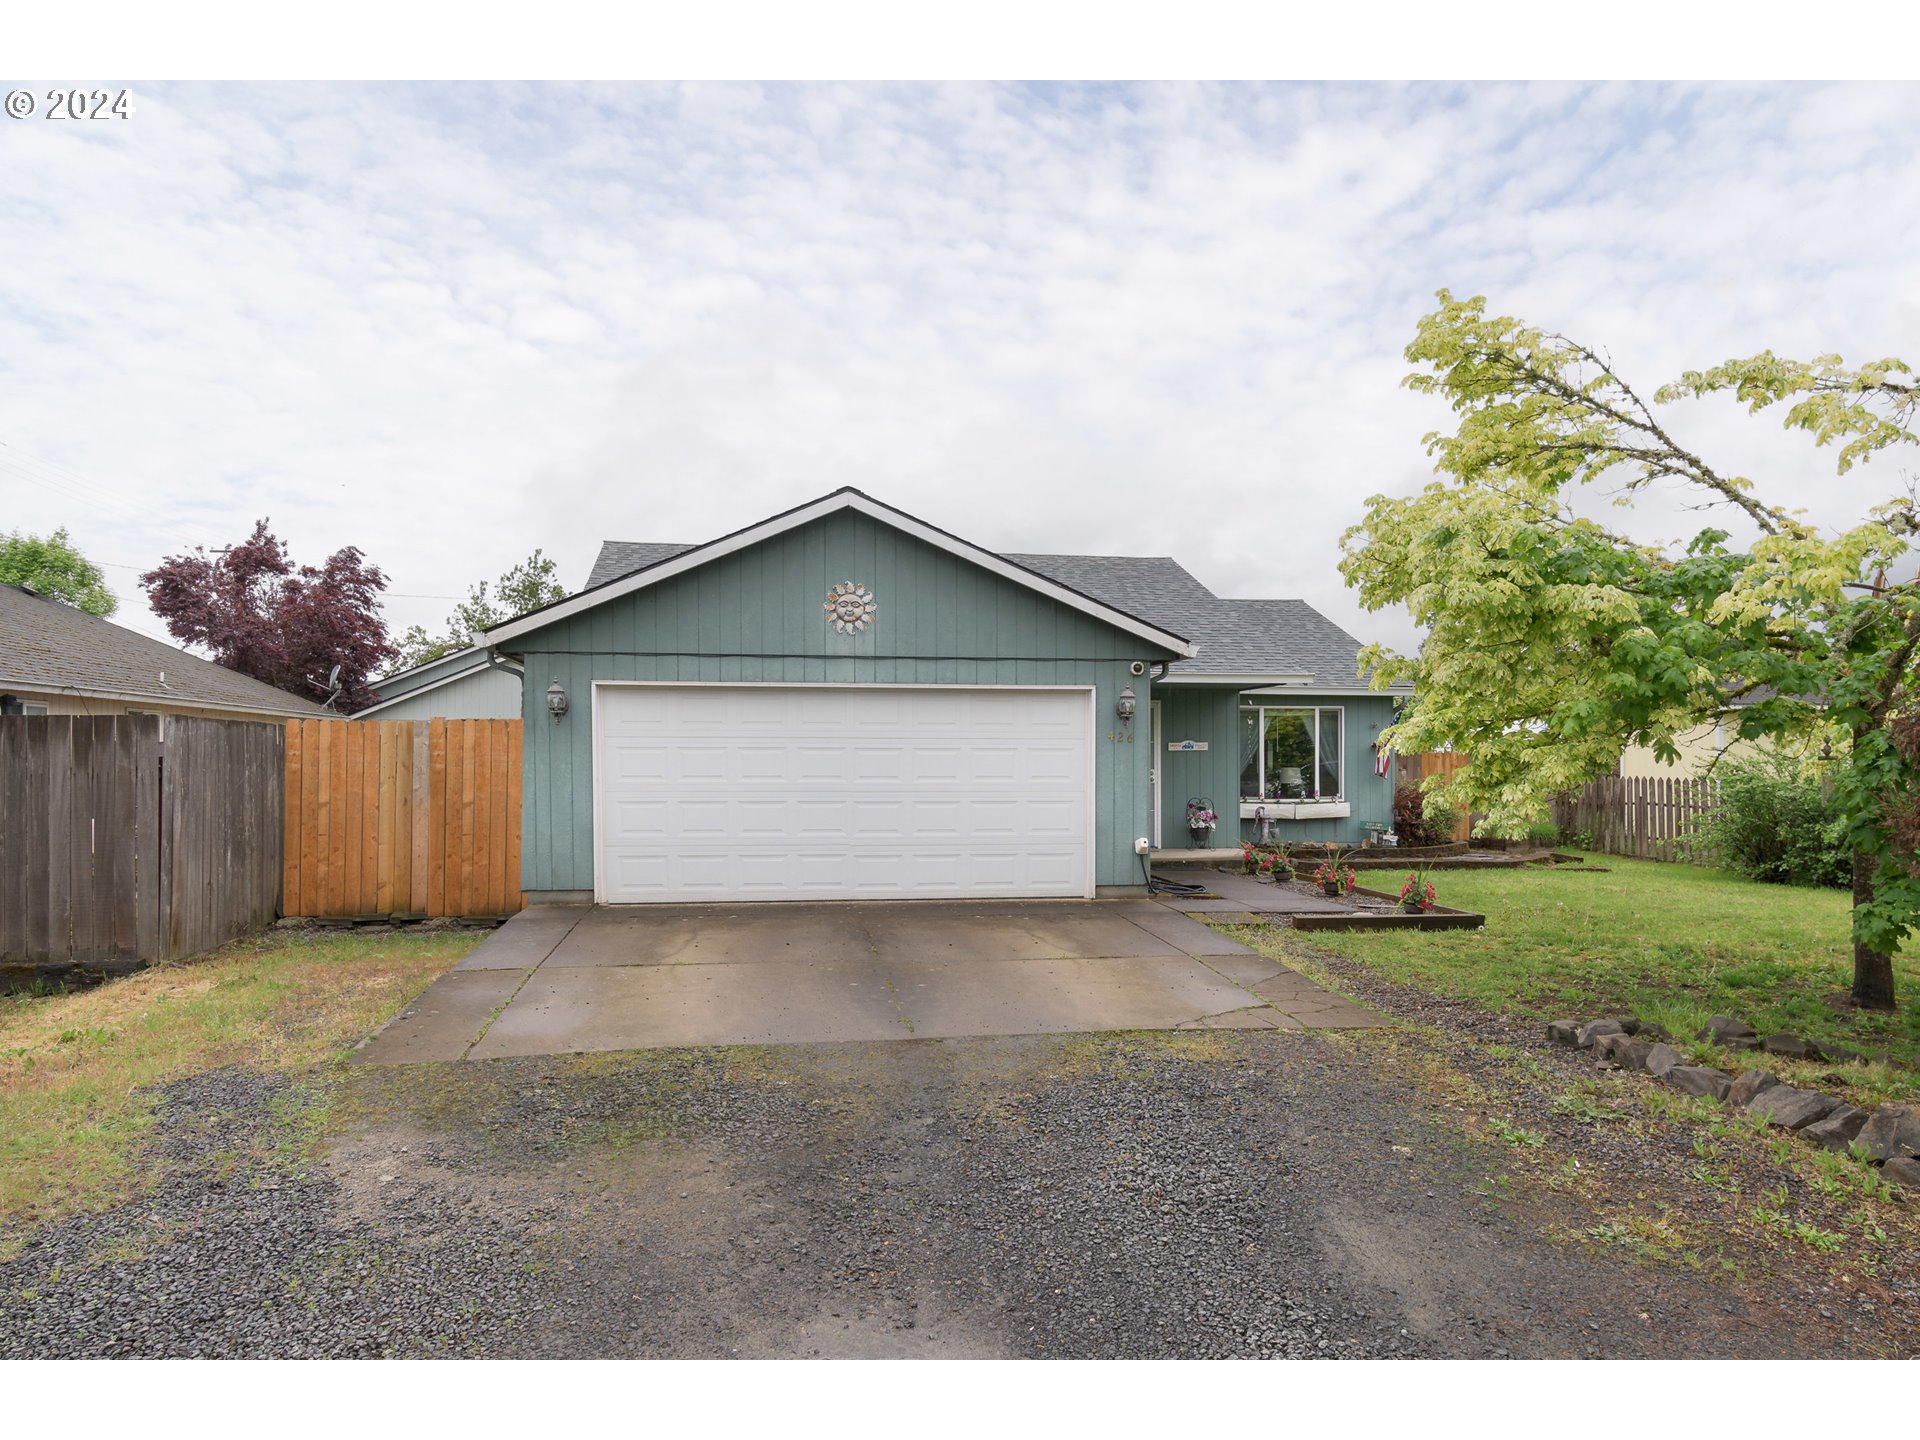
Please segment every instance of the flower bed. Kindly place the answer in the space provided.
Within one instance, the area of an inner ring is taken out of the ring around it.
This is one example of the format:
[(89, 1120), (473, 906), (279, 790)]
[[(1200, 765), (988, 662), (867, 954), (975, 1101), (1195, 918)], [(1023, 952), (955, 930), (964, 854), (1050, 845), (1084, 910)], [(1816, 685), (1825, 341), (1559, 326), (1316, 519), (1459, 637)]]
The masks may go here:
[(1293, 928), (1300, 931), (1413, 929), (1428, 930), (1477, 929), (1485, 925), (1484, 914), (1437, 905), (1424, 912), (1413, 913), (1401, 910), (1398, 894), (1355, 886), (1348, 891), (1347, 900), (1382, 902), (1377, 908), (1358, 907), (1346, 913), (1302, 913), (1291, 916)]

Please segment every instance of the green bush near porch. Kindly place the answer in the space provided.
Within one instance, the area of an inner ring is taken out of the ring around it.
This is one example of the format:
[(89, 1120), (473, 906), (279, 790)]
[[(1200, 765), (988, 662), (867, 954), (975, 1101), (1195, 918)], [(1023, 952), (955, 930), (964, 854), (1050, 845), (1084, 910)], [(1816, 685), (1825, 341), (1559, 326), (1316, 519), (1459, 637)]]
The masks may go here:
[(1506, 1014), (1544, 1019), (1628, 1014), (1661, 1022), (1686, 1041), (1710, 1014), (1730, 1014), (1751, 1022), (1761, 1034), (1788, 1032), (1920, 1064), (1920, 967), (1909, 953), (1894, 959), (1900, 1007), (1893, 1015), (1836, 1008), (1850, 986), (1849, 896), (1834, 890), (1757, 883), (1726, 871), (1592, 855), (1587, 863), (1607, 867), (1608, 874), (1584, 873), (1577, 866), (1491, 871), (1445, 871), (1433, 875), (1440, 904), (1485, 913), (1485, 930), (1436, 933), (1397, 931), (1311, 936), (1312, 946), (1357, 960), (1387, 978)]

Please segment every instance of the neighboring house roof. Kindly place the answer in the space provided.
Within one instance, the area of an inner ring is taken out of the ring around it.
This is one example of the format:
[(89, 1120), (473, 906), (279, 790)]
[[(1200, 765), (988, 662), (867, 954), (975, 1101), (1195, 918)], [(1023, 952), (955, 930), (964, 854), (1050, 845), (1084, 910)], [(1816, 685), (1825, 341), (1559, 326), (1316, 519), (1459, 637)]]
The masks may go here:
[(694, 548), (692, 544), (664, 542), (631, 542), (610, 540), (604, 542), (584, 588), (591, 589)]
[(751, 546), (846, 509), (867, 515), (904, 533), (1178, 655), (1194, 653), (1186, 637), (944, 531), (847, 486), (828, 495), (732, 533), (657, 560), (633, 572), (522, 615), (486, 632), (487, 643), (496, 646)]
[(415, 695), (438, 688), (498, 664), (519, 673), (521, 666), (512, 660), (493, 661), (488, 647), (480, 646), (452, 652), (429, 662), (397, 672), (372, 682), (371, 687), (379, 698), (376, 703), (356, 712), (356, 718), (366, 718), (387, 707)]
[(325, 714), (319, 705), (66, 604), (14, 585), (0, 585), (0, 690), (15, 688), (188, 707), (300, 716)]

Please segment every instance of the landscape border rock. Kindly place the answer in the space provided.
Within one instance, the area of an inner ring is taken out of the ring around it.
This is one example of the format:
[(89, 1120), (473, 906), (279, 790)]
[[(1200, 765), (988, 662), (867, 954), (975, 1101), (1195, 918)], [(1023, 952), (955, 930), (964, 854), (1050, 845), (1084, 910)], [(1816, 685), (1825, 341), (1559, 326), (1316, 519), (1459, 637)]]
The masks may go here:
[[(1683, 1052), (1663, 1042), (1671, 1037), (1663, 1027), (1627, 1017), (1606, 1017), (1589, 1020), (1557, 1019), (1545, 1026), (1548, 1043), (1588, 1051), (1602, 1068), (1639, 1069), (1682, 1093), (1707, 1098), (1761, 1118), (1831, 1152), (1851, 1153), (1878, 1167), (1884, 1180), (1920, 1195), (1920, 1109), (1890, 1104), (1869, 1112), (1827, 1094), (1786, 1085), (1770, 1071), (1752, 1068), (1735, 1077), (1713, 1067), (1686, 1064)], [(1713, 1016), (1695, 1038), (1743, 1050), (1836, 1063), (1861, 1063), (1865, 1058), (1843, 1046), (1822, 1047), (1799, 1036), (1773, 1035), (1762, 1041), (1752, 1027), (1733, 1017)]]

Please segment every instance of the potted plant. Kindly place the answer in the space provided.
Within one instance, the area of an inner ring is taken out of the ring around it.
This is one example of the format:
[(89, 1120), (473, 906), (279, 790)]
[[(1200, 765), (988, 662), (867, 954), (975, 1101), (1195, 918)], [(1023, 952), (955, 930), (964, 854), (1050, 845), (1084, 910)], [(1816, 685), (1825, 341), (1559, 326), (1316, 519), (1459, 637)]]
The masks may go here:
[(1315, 885), (1323, 894), (1337, 898), (1342, 897), (1351, 889), (1356, 877), (1353, 867), (1341, 864), (1336, 858), (1320, 863), (1313, 872), (1312, 878)]
[(1269, 857), (1258, 853), (1251, 842), (1243, 842), (1242, 853), (1243, 874), (1252, 875), (1263, 873), (1271, 868)]
[(1207, 799), (1190, 799), (1187, 805), (1187, 823), (1193, 848), (1206, 848), (1218, 823), (1218, 816)]
[(1437, 903), (1435, 886), (1420, 874), (1409, 873), (1399, 891), (1399, 905), (1402, 910), (1411, 913), (1427, 913), (1432, 911)]
[(1295, 879), (1295, 870), (1287, 853), (1284, 848), (1263, 856), (1260, 874), (1276, 883), (1286, 883)]

